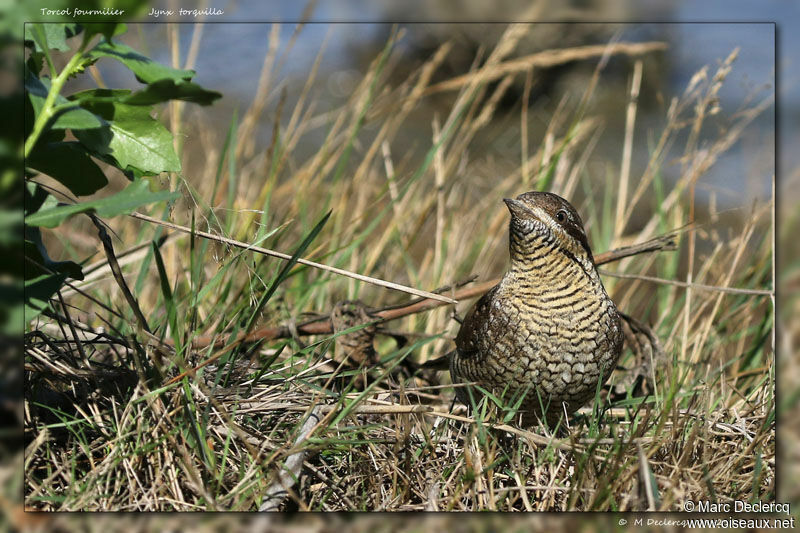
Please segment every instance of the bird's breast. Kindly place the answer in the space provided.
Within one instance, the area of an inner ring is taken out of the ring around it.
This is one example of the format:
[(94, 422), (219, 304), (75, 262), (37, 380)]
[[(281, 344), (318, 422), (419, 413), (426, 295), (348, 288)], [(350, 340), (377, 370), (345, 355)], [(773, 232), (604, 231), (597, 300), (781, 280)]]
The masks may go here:
[(515, 279), (504, 279), (488, 306), (485, 320), (478, 325), (480, 331), (473, 337), (479, 353), (475, 373), (484, 373), (488, 379), (504, 379), (505, 374), (512, 375), (518, 381), (528, 381), (546, 386), (555, 380), (567, 385), (577, 381), (595, 382), (599, 374), (606, 371), (619, 352), (618, 340), (619, 322), (614, 305), (603, 289), (585, 278), (563, 279), (556, 283), (543, 284), (532, 278)]

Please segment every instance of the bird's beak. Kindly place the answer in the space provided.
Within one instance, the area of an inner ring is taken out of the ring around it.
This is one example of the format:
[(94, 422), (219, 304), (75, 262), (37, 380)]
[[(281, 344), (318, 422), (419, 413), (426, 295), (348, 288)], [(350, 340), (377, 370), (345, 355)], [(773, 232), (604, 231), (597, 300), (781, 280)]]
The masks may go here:
[(521, 217), (531, 216), (533, 214), (529, 208), (522, 202), (518, 200), (514, 199), (505, 198), (503, 199), (512, 215), (512, 216)]

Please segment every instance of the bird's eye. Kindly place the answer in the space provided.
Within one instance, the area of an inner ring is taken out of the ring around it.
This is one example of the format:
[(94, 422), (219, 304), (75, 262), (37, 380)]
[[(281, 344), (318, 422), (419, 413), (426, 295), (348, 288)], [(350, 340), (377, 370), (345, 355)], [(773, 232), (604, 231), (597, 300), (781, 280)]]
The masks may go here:
[(559, 210), (555, 215), (557, 220), (562, 223), (566, 221), (567, 217), (567, 213), (563, 210)]

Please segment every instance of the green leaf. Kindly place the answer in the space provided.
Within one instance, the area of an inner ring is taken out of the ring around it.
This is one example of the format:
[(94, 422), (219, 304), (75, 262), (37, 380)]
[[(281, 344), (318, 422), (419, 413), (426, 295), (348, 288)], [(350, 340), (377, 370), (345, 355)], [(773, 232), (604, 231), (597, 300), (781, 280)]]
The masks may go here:
[(163, 79), (148, 84), (146, 88), (122, 100), (125, 103), (131, 105), (149, 105), (175, 99), (176, 100), (182, 100), (206, 106), (212, 104), (216, 99), (221, 98), (222, 94), (218, 92), (207, 90), (199, 85), (189, 82), (183, 82), (177, 83), (172, 79)]
[[(90, 129), (103, 127), (105, 123), (100, 117), (81, 107), (75, 102), (71, 102), (59, 94), (55, 100), (56, 112), (53, 119), (49, 122), (49, 127), (53, 129)], [(25, 87), (36, 116), (40, 114), (50, 88), (50, 80), (46, 78), (37, 78), (29, 72), (25, 82)]]
[(125, 190), (106, 198), (70, 205), (60, 205), (53, 207), (43, 207), (38, 211), (25, 217), (25, 223), (32, 226), (54, 227), (60, 224), (63, 220), (72, 215), (83, 212), (92, 211), (102, 217), (111, 217), (123, 214), (128, 214), (138, 207), (147, 204), (177, 198), (179, 194), (167, 191), (150, 192), (147, 180), (142, 179), (132, 182)]
[(50, 208), (56, 206), (58, 202), (53, 196), (33, 182), (27, 182), (24, 191), (24, 215), (26, 216), (42, 209)]
[(32, 43), (36, 52), (42, 52), (46, 49), (53, 49), (61, 51), (69, 51), (70, 47), (66, 44), (66, 39), (76, 35), (79, 31), (77, 24), (52, 23), (26, 23), (24, 32), (26, 44)]
[(171, 332), (176, 347), (180, 347), (182, 334), (177, 315), (177, 307), (171, 290), (163, 259), (158, 244), (153, 240), (151, 244), (158, 271), (161, 289), (167, 313), (167, 316)]
[[(19, 105), (18, 99), (15, 103), (14, 107), (0, 103), (0, 116), (7, 117), (9, 124), (22, 123), (24, 135), (20, 141), (22, 141), (30, 135), (33, 129), (35, 117), (34, 107), (30, 98), (23, 98), (24, 106), (22, 110), (18, 109)], [(45, 128), (42, 132), (37, 143), (57, 142), (63, 140), (66, 134), (66, 130), (62, 129), (57, 129)], [(23, 162), (23, 150), (15, 150), (15, 154), (19, 153), (14, 168), (18, 168)]]
[(133, 167), (145, 173), (156, 174), (163, 172), (180, 171), (181, 164), (173, 148), (173, 138), (171, 133), (159, 122), (149, 115), (150, 109), (146, 107), (126, 105), (117, 102), (85, 100), (84, 105), (107, 122), (107, 127), (73, 131), (82, 144), (97, 154), (111, 156), (119, 168), (123, 170)]
[(29, 57), (25, 64), (26, 70), (38, 74), (42, 70), (44, 58), (44, 54), (41, 52), (31, 52)]
[(132, 91), (129, 89), (117, 89), (97, 88), (77, 92), (67, 97), (70, 101), (74, 101), (80, 104), (87, 102), (122, 102), (126, 96), (130, 95)]
[(149, 84), (142, 90), (132, 94), (129, 89), (91, 89), (79, 92), (68, 97), (71, 101), (84, 102), (116, 102), (131, 105), (150, 105), (171, 100), (182, 100), (203, 105), (209, 105), (222, 96), (219, 92), (207, 90), (197, 84), (190, 82), (177, 83), (170, 79), (164, 79)]
[(107, 185), (108, 181), (102, 171), (86, 152), (82, 145), (76, 142), (55, 142), (43, 144), (38, 143), (31, 154), (26, 160), (26, 166), (48, 175), (57, 180), (68, 188), (76, 196), (90, 195)]
[(194, 71), (171, 68), (154, 61), (138, 52), (125, 44), (106, 40), (100, 43), (88, 53), (88, 57), (95, 58), (108, 57), (118, 60), (133, 72), (138, 80), (143, 83), (150, 83), (165, 79), (171, 79), (177, 82), (188, 81), (195, 75)]
[(97, 34), (102, 34), (106, 39), (110, 39), (115, 36), (123, 34), (127, 31), (127, 26), (123, 23), (114, 23), (111, 22), (107, 23), (86, 23), (82, 25), (83, 29), (86, 31), (87, 39)]
[[(108, 0), (72, 0), (72, 5), (85, 9), (93, 9), (100, 10), (112, 8), (118, 13), (111, 12), (109, 16), (112, 18), (122, 18), (134, 20), (145, 14), (149, 6), (148, 0), (113, 0), (113, 2)], [(128, 27), (123, 23), (117, 23), (111, 22), (97, 23), (94, 22), (82, 24), (88, 35), (94, 35), (100, 32), (108, 39), (126, 32)], [(110, 18), (108, 17), (97, 17), (100, 18)]]
[(25, 280), (24, 287), (24, 321), (26, 324), (32, 320), (48, 307), (50, 298), (62, 287), (67, 276), (64, 274), (46, 274), (29, 280)]
[[(122, 172), (129, 181), (133, 181), (143, 177), (159, 175), (157, 172), (147, 172), (130, 165), (124, 169), (121, 169)], [(103, 154), (92, 152), (93, 157), (110, 165), (119, 168), (119, 164), (118, 161), (108, 154)]]

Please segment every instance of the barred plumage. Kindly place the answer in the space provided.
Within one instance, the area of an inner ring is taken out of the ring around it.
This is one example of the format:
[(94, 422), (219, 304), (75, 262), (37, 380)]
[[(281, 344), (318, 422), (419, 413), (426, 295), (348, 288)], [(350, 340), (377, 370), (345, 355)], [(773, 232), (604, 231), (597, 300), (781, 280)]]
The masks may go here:
[[(579, 215), (566, 200), (552, 193), (528, 192), (513, 200), (505, 199), (511, 213), (510, 244), (511, 266), (499, 283), (476, 302), (465, 318), (456, 340), (456, 349), (449, 360), (453, 382), (476, 382), (497, 392), (528, 393), (521, 407), (524, 424), (531, 424), (539, 417), (552, 424), (564, 414), (571, 414), (594, 396), (598, 383), (608, 378), (621, 352), (623, 335), (616, 307), (606, 292), (593, 263), (592, 254)], [(469, 403), (466, 391), (459, 387), (458, 397), (462, 402)]]

